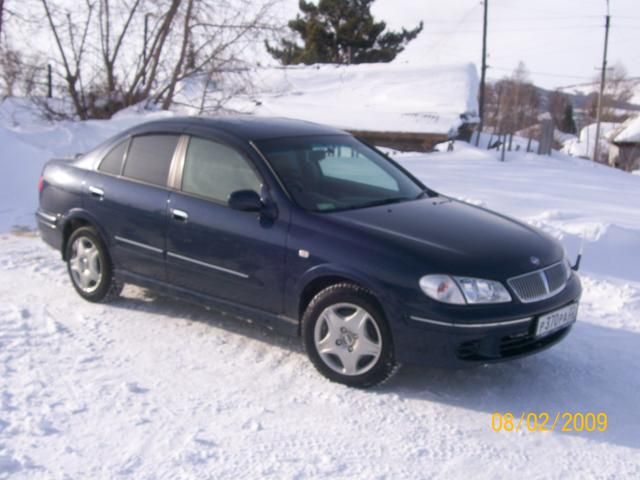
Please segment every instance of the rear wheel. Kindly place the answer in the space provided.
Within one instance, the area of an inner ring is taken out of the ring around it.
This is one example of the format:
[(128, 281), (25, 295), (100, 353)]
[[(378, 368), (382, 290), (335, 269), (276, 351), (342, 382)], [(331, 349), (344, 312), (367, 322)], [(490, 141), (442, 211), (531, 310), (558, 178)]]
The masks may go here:
[(313, 364), (326, 377), (333, 381), (356, 387), (364, 388), (373, 386), (387, 380), (396, 370), (391, 335), (384, 315), (370, 291), (353, 284), (345, 283), (331, 286), (316, 295), (307, 308), (303, 317), (303, 338), (306, 351)]
[(122, 285), (116, 281), (113, 275), (113, 267), (107, 249), (94, 228), (90, 227), (81, 227), (74, 231), (67, 242), (66, 253), (68, 272), (75, 290), (85, 299), (92, 302), (100, 302), (109, 301), (118, 296), (122, 289)]

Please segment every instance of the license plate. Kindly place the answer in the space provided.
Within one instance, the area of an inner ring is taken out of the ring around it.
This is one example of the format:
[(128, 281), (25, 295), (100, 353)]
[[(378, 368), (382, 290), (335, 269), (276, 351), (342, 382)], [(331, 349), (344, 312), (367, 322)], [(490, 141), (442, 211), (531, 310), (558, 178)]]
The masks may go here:
[(536, 333), (536, 337), (548, 335), (569, 325), (575, 322), (577, 318), (578, 304), (575, 303), (568, 306), (545, 315), (540, 316), (537, 323)]

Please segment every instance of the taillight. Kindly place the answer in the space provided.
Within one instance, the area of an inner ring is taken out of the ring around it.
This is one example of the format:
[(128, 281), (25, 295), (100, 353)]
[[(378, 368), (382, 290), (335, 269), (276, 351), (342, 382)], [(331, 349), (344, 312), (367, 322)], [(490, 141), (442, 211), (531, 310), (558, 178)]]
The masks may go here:
[(44, 180), (42, 174), (39, 178), (38, 183), (38, 191), (41, 193), (43, 189), (44, 185)]

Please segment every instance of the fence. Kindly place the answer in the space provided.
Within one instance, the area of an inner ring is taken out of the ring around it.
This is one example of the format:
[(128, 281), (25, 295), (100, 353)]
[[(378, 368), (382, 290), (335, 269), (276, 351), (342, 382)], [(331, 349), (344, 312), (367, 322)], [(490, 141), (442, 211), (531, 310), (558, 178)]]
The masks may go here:
[(500, 152), (501, 160), (504, 162), (506, 151), (525, 151), (528, 153), (533, 152), (542, 155), (550, 155), (552, 151), (554, 127), (553, 121), (545, 119), (541, 122), (539, 134), (523, 136), (512, 133), (478, 132), (474, 132), (472, 137), (470, 143), (479, 147)]

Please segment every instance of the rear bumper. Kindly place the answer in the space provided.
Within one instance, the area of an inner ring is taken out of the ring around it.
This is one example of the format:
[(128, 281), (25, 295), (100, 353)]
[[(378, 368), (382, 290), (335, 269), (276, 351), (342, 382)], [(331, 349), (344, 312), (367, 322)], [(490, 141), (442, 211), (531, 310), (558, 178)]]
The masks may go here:
[(558, 295), (543, 301), (530, 304), (505, 304), (498, 307), (485, 308), (467, 307), (463, 320), (455, 315), (458, 309), (452, 309), (452, 316), (443, 316), (441, 310), (435, 319), (432, 311), (406, 311), (400, 327), (393, 329), (397, 360), (403, 363), (414, 363), (440, 367), (461, 368), (481, 364), (505, 361), (518, 358), (544, 350), (561, 341), (571, 331), (571, 325), (546, 336), (536, 338), (535, 331), (539, 317), (579, 301), (582, 289), (577, 275), (573, 275), (565, 288)]
[(62, 232), (60, 228), (60, 216), (51, 214), (40, 209), (38, 209), (35, 216), (38, 228), (42, 239), (50, 246), (60, 251), (62, 246)]

